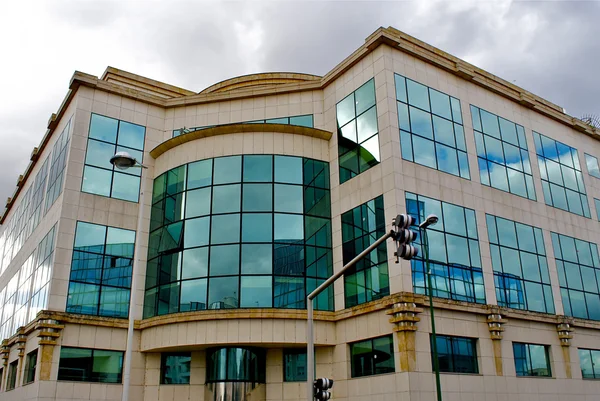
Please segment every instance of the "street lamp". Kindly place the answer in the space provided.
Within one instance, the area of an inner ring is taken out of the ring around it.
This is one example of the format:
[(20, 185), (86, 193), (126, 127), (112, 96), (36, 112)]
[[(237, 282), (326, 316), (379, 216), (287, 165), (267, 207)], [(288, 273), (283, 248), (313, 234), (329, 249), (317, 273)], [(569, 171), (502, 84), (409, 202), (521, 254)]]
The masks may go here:
[(142, 164), (127, 152), (120, 151), (110, 158), (110, 163), (119, 169), (124, 170), (135, 167), (141, 168), (140, 181), (140, 185), (139, 206), (134, 255), (132, 270), (132, 278), (129, 307), (128, 326), (124, 371), (123, 374), (123, 384), (122, 401), (128, 401), (129, 397), (132, 355), (134, 328), (134, 297), (137, 291), (137, 272), (139, 268), (140, 260), (141, 237), (142, 224), (144, 209), (144, 202), (143, 198), (145, 189), (144, 170), (148, 168)]
[(423, 248), (427, 274), (430, 315), (431, 319), (432, 339), (432, 345), (434, 368), (436, 384), (437, 400), (442, 401), (440, 378), (439, 364), (437, 348), (437, 342), (435, 325), (434, 314), (432, 290), (431, 270), (429, 256), (429, 247), (427, 233), (426, 229), (431, 226), (435, 225), (439, 219), (436, 215), (430, 214), (419, 226), (423, 240)]

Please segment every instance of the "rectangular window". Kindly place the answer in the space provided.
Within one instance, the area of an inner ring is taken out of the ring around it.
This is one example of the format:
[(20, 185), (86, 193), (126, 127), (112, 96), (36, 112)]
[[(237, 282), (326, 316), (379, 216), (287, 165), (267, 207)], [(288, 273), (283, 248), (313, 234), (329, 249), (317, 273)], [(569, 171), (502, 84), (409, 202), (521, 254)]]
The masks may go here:
[(191, 360), (191, 353), (163, 353), (161, 356), (161, 377), (160, 384), (190, 384)]
[(69, 121), (54, 145), (51, 158), (51, 162), (48, 179), (48, 183), (46, 195), (45, 211), (49, 210), (62, 191), (64, 170), (66, 166), (68, 147), (70, 136), (71, 121)]
[(585, 158), (588, 171), (589, 174), (594, 177), (599, 178), (600, 178), (600, 169), (598, 161), (598, 159), (594, 156), (585, 153)]
[[(342, 236), (343, 264), (347, 263), (385, 234), (386, 230), (383, 200), (383, 196), (378, 197), (347, 212), (342, 214)], [(360, 261), (345, 274), (345, 308), (350, 307), (384, 297), (389, 294), (389, 284), (386, 243), (382, 243), (375, 251)]]
[(121, 351), (115, 351), (66, 347), (62, 347), (60, 353), (58, 380), (73, 381), (111, 383), (121, 383), (122, 378), (123, 356), (125, 354)]
[(7, 391), (12, 390), (16, 387), (17, 375), (18, 360), (14, 360), (16, 361), (11, 362), (8, 368), (8, 373), (6, 389)]
[(547, 205), (589, 218), (590, 218), (590, 211), (579, 160), (577, 150), (567, 145), (535, 132), (533, 132), (545, 201)]
[(128, 317), (132, 268), (135, 239), (135, 231), (121, 229), (83, 222), (77, 222), (71, 269), (66, 311), (71, 313), (124, 318)]
[[(436, 340), (439, 366), (440, 372), (459, 373), (470, 373), (475, 374), (479, 373), (478, 368), (476, 345), (476, 339), (441, 335), (437, 335)], [(430, 337), (430, 341), (433, 342), (433, 337)], [(432, 367), (434, 362), (432, 358)]]
[(472, 105), (471, 111), (481, 182), (482, 184), (536, 201), (536, 196), (533, 181), (524, 127)]
[(580, 366), (582, 373), (582, 377), (585, 379), (600, 379), (600, 350), (582, 349), (578, 349), (580, 362)]
[(389, 335), (350, 344), (351, 360), (351, 373), (353, 378), (388, 373), (393, 373), (395, 370), (394, 360), (393, 337)]
[(586, 319), (600, 320), (600, 292), (599, 288), (600, 272), (600, 262), (597, 245), (595, 244), (560, 234), (551, 233), (553, 247), (555, 256), (562, 299), (565, 315)]
[[(417, 225), (430, 214), (436, 214), (439, 218), (438, 223), (429, 227), (427, 231), (429, 244), (436, 244), (429, 248), (429, 259), (431, 264), (433, 292), (434, 296), (468, 302), (485, 303), (485, 294), (475, 212), (474, 210), (407, 192), (406, 197), (407, 213), (414, 217)], [(411, 260), (413, 286), (414, 292), (427, 295), (426, 266), (423, 251), (421, 235), (419, 234), (415, 243), (419, 250), (418, 256)], [(415, 226), (414, 230), (419, 231)]]
[(284, 349), (283, 354), (284, 376), (284, 382), (293, 382), (306, 381), (307, 375), (307, 356), (306, 349)]
[(27, 354), (26, 361), (24, 379), (23, 384), (27, 384), (33, 382), (35, 379), (36, 368), (37, 364), (38, 351), (37, 349)]
[(516, 376), (527, 376), (548, 377), (552, 377), (549, 355), (549, 346), (545, 345), (541, 345), (520, 343), (513, 342), (513, 348), (516, 372)]
[(135, 167), (125, 170), (116, 169), (110, 162), (110, 158), (117, 152), (127, 152), (141, 163), (143, 158), (145, 135), (145, 127), (127, 122), (114, 119), (96, 114), (92, 114), (90, 125), (82, 185), (82, 191), (98, 195), (134, 202), (138, 202), (140, 182), (141, 168)]
[(338, 149), (340, 184), (345, 182), (376, 165), (380, 162), (380, 153), (378, 135), (378, 127), (374, 78), (371, 79), (336, 105), (336, 113), (338, 132)]
[[(282, 124), (289, 125), (294, 125), (307, 127), (312, 128), (314, 127), (314, 119), (312, 114), (307, 115), (303, 115), (287, 117), (268, 119), (247, 121), (239, 122), (239, 124), (260, 123)], [(173, 130), (173, 138), (183, 134), (217, 126), (219, 125), (211, 125), (209, 126), (203, 126), (187, 128), (181, 128)]]
[(549, 274), (543, 238), (541, 229), (488, 214), (486, 216), (494, 276), (498, 305), (506, 307), (554, 314), (554, 306)]
[(600, 199), (598, 199), (594, 198), (594, 200), (596, 211), (598, 221), (600, 221)]
[(400, 133), (400, 140), (403, 159), (448, 173), (463, 178), (470, 179), (460, 101), (443, 93), (396, 74), (395, 75), (396, 96)]

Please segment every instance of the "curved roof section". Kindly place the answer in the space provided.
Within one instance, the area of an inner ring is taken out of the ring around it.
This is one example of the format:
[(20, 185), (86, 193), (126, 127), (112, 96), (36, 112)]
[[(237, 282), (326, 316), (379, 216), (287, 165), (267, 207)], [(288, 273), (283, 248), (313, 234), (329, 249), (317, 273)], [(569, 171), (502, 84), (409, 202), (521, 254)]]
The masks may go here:
[(255, 88), (259, 88), (284, 84), (315, 81), (320, 81), (323, 77), (309, 74), (282, 72), (273, 72), (271, 73), (261, 73), (245, 75), (225, 80), (215, 84), (198, 93), (202, 94), (230, 92), (242, 89)]

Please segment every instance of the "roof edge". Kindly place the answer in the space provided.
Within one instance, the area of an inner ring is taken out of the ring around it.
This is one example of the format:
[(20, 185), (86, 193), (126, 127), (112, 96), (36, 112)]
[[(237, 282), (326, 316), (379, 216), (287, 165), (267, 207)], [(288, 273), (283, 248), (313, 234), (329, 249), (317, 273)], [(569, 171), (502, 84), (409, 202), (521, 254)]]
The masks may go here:
[(100, 78), (100, 80), (109, 82), (114, 81), (140, 88), (140, 89), (162, 94), (166, 98), (175, 97), (189, 96), (197, 93), (192, 91), (162, 82), (136, 74), (123, 70), (114, 67), (108, 66)]
[(243, 75), (223, 80), (206, 88), (198, 93), (201, 94), (205, 94), (235, 90), (241, 87), (245, 88), (260, 85), (261, 82), (274, 84), (281, 83), (286, 83), (310, 81), (320, 81), (323, 77), (311, 74), (290, 72), (265, 72), (263, 73), (258, 73)]

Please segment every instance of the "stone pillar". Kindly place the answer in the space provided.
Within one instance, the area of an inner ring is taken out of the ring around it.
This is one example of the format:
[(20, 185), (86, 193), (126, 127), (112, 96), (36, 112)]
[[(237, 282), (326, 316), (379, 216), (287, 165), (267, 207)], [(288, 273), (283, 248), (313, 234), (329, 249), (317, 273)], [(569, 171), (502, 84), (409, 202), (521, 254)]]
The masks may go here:
[(50, 380), (53, 358), (54, 348), (57, 344), (57, 340), (60, 336), (60, 333), (64, 327), (60, 322), (53, 319), (43, 319), (37, 323), (36, 327), (39, 331), (38, 335), (39, 341), (39, 352), (38, 356), (39, 376), (39, 380)]
[(19, 359), (17, 371), (18, 371), (17, 376), (17, 383), (22, 383), (22, 376), (24, 368), (24, 361), (23, 361), (25, 354), (25, 349), (27, 341), (27, 335), (23, 334), (23, 328), (20, 328), (18, 336), (16, 341), (18, 352), (18, 359)]
[(5, 378), (6, 376), (8, 361), (10, 351), (10, 347), (8, 344), (8, 340), (6, 339), (2, 341), (2, 344), (0, 348), (0, 352), (2, 360), (2, 374), (0, 378), (0, 388), (2, 383), (4, 383)]
[(503, 376), (502, 346), (502, 341), (504, 329), (503, 325), (507, 322), (505, 320), (500, 312), (500, 308), (494, 305), (489, 306), (490, 312), (487, 317), (488, 330), (489, 330), (492, 342), (494, 355), (494, 362), (497, 376)]
[(571, 333), (575, 330), (572, 325), (572, 319), (562, 316), (564, 317), (559, 317), (559, 323), (557, 323), (557, 331), (560, 342), (564, 360), (566, 372), (566, 377), (570, 380), (572, 377), (571, 361), (570, 350), (571, 341), (573, 337)]
[(424, 304), (424, 297), (417, 294), (407, 293), (401, 295), (386, 313), (391, 316), (390, 320), (395, 326), (393, 330), (396, 334), (398, 343), (400, 370), (404, 372), (416, 371), (416, 350), (415, 341), (417, 326), (420, 319), (417, 315), (424, 311), (420, 306)]

